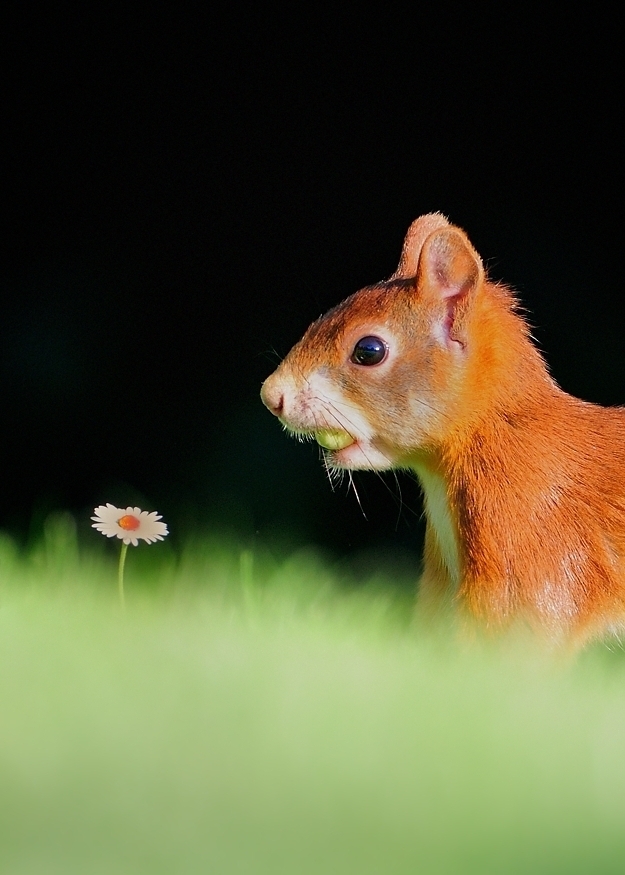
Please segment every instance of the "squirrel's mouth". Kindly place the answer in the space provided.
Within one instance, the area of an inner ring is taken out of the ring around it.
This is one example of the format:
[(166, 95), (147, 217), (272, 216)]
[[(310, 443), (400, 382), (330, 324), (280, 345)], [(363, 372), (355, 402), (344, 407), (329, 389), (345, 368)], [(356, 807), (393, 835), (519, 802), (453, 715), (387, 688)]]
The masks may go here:
[(387, 470), (396, 466), (390, 455), (369, 439), (361, 437), (355, 437), (344, 429), (334, 428), (318, 428), (307, 430), (302, 430), (289, 429), (292, 435), (301, 440), (313, 439), (328, 453), (327, 460), (331, 467), (352, 470)]
[(314, 432), (314, 438), (321, 447), (331, 451), (336, 451), (344, 449), (352, 444), (356, 443), (356, 439), (346, 431), (339, 429), (322, 429)]

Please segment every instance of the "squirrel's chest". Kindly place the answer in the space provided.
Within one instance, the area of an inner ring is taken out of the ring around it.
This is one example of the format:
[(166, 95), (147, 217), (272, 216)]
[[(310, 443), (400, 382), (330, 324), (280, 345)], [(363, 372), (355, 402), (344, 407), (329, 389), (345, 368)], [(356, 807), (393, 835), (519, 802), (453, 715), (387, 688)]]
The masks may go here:
[(444, 479), (441, 475), (422, 466), (414, 466), (423, 489), (425, 508), (429, 524), (432, 528), (443, 561), (452, 583), (455, 588), (459, 586), (461, 574), (460, 555), (457, 525), (452, 512)]

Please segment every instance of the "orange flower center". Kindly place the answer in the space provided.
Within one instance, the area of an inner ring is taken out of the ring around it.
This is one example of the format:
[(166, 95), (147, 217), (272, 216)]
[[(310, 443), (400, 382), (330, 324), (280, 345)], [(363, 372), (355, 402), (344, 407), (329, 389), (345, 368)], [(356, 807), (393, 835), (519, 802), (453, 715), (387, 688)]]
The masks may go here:
[(133, 531), (139, 528), (140, 524), (140, 520), (134, 515), (127, 514), (122, 517), (117, 521), (119, 526), (123, 529), (127, 531)]

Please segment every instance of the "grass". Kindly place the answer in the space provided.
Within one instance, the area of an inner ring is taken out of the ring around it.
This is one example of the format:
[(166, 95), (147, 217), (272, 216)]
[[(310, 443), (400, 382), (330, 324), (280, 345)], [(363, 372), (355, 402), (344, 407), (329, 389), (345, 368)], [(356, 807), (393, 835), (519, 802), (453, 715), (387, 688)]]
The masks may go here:
[(38, 549), (21, 558), (8, 539), (0, 540), (0, 872), (7, 875), (134, 875), (138, 873), (276, 875), (386, 875), (424, 873), (622, 873), (625, 867), (625, 655), (595, 647), (574, 664), (557, 663), (521, 640), (498, 647), (462, 647), (427, 633), (412, 621), (411, 598), (392, 580), (353, 581), (311, 552), (275, 560), (208, 540), (187, 546), (177, 557), (164, 545), (139, 548), (128, 555), (125, 614), (117, 601), (113, 545), (103, 542), (101, 555), (79, 552), (69, 519), (52, 520)]

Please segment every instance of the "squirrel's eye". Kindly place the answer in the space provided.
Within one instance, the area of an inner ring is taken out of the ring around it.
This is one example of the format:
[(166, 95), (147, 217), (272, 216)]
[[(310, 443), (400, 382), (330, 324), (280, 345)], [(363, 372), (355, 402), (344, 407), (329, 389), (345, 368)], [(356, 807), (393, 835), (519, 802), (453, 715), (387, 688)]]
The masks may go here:
[(385, 359), (387, 352), (387, 345), (379, 337), (373, 336), (367, 336), (362, 338), (356, 343), (351, 356), (351, 361), (359, 365), (371, 366), (379, 364)]

